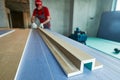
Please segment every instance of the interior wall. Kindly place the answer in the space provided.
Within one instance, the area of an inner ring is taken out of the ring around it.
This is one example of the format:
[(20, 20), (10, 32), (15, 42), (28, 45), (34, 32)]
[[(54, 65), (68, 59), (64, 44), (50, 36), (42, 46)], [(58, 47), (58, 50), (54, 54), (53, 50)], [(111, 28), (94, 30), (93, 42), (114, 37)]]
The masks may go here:
[[(110, 11), (111, 9), (113, 0), (58, 0), (60, 1), (52, 0), (43, 0), (43, 5), (47, 6), (49, 8), (51, 15), (51, 29), (55, 31), (68, 36), (69, 35), (74, 31), (76, 27), (80, 27), (81, 30), (87, 32), (88, 37), (89, 36), (93, 36), (94, 38), (97, 34), (99, 27), (100, 22), (101, 14), (106, 11)], [(31, 14), (32, 16), (32, 12), (35, 7), (34, 5), (34, 1), (32, 0), (30, 0), (30, 8)]]
[[(44, 0), (43, 3), (43, 4), (49, 8), (51, 16), (51, 29), (58, 32), (62, 34), (64, 34), (64, 30), (68, 31), (66, 29), (67, 26), (64, 25), (67, 23), (67, 17), (66, 18), (66, 19), (63, 17), (65, 17), (66, 13), (65, 12), (66, 7), (64, 7), (68, 4), (65, 5), (65, 1), (67, 0), (58, 0), (60, 1), (52, 0), (48, 1), (50, 0)], [(66, 23), (65, 22), (65, 21), (66, 20)]]
[(5, 6), (5, 0), (0, 0), (0, 27), (9, 27), (8, 19)]
[(77, 26), (78, 27), (81, 28), (79, 29), (86, 32), (88, 36), (96, 36), (97, 31), (99, 22), (98, 17), (99, 12), (98, 14), (97, 11), (98, 8), (97, 5), (97, 0), (75, 0), (74, 7), (74, 13), (73, 17), (74, 15), (73, 26), (73, 32)]
[(86, 32), (88, 36), (96, 37), (97, 35), (97, 34), (99, 27), (100, 22), (101, 14), (106, 11), (111, 11), (112, 5), (113, 0), (74, 0), (74, 7), (73, 22), (73, 31), (74, 31), (76, 27), (80, 27), (81, 30)]
[[(112, 9), (113, 4), (113, 0), (96, 0), (96, 8), (95, 6), (96, 10), (95, 15), (95, 20), (93, 24), (94, 28), (92, 31), (92, 27), (90, 24), (90, 29), (88, 29), (89, 33), (89, 37), (90, 36), (96, 37), (98, 32), (101, 19), (101, 17), (104, 12), (111, 11)], [(107, 5), (106, 6), (106, 4), (107, 4)], [(92, 7), (91, 6), (91, 8), (92, 8)], [(94, 32), (94, 30), (95, 30), (95, 31)]]
[(90, 36), (95, 37), (97, 33), (99, 26), (100, 19), (101, 17), (101, 13), (102, 13), (101, 9), (102, 3), (101, 5), (100, 0), (90, 0), (89, 2), (88, 13), (87, 21), (86, 25), (87, 23), (86, 29), (87, 35)]
[(86, 31), (86, 29), (87, 23), (86, 25), (87, 21), (88, 13), (89, 8), (88, 10), (89, 4), (89, 0), (74, 0), (74, 4), (73, 17), (73, 33), (76, 27), (78, 27), (80, 28), (80, 30)]
[(102, 12), (111, 11), (112, 9), (113, 0), (100, 0), (102, 5), (101, 8), (102, 6)]
[(12, 23), (10, 10), (9, 8), (6, 8), (7, 17), (9, 24), (9, 28), (12, 28)]

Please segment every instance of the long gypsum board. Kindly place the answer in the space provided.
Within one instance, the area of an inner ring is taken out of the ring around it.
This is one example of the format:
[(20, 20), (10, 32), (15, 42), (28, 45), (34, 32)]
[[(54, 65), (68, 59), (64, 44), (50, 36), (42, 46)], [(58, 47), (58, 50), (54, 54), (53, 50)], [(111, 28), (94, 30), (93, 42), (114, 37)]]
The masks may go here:
[[(57, 36), (49, 31), (48, 31), (44, 29), (40, 29), (40, 33), (41, 31), (46, 37), (47, 35), (47, 38), (51, 39), (52, 42), (53, 40), (52, 44), (56, 45), (64, 54), (75, 66), (79, 69), (82, 74), (84, 67), (84, 63), (85, 65), (88, 69), (93, 70), (100, 68), (103, 66), (102, 64), (96, 65), (97, 62), (95, 58), (90, 55), (82, 50), (78, 49), (77, 47), (73, 46), (69, 43), (68, 43), (65, 41), (61, 39)], [(77, 61), (74, 61), (75, 60)]]
[(53, 54), (60, 65), (64, 71), (66, 73), (67, 77), (73, 76), (81, 73), (69, 60), (70, 59), (67, 59), (57, 47), (50, 42), (50, 40), (48, 40), (48, 36), (46, 39), (46, 36), (40, 32), (40, 34), (47, 45)]

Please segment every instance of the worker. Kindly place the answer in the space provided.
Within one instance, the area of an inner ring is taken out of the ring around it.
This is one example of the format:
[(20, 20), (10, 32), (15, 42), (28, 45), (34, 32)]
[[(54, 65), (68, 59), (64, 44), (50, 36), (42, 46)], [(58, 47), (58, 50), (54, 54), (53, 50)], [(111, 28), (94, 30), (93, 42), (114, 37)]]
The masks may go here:
[(35, 5), (36, 7), (33, 12), (31, 20), (32, 24), (33, 27), (37, 28), (37, 26), (35, 22), (35, 18), (38, 18), (40, 22), (40, 27), (46, 29), (50, 29), (50, 18), (51, 20), (49, 9), (47, 7), (43, 6), (42, 1), (40, 0), (35, 0)]

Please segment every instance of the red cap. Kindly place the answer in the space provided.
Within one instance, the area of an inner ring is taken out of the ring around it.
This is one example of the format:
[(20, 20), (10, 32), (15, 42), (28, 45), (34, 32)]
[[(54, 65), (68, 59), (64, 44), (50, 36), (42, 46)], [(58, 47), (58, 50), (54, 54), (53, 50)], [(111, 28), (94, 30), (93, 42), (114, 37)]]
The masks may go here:
[(42, 1), (40, 0), (35, 0), (35, 5), (39, 5), (42, 6)]

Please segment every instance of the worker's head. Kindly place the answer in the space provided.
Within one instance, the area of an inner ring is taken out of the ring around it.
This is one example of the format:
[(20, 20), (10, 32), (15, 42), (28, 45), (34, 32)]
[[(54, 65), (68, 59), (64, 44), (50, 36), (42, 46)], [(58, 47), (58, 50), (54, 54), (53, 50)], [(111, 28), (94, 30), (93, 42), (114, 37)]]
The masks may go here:
[(37, 9), (41, 9), (42, 7), (42, 1), (40, 0), (35, 0), (35, 5)]

